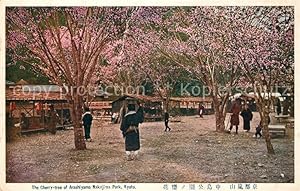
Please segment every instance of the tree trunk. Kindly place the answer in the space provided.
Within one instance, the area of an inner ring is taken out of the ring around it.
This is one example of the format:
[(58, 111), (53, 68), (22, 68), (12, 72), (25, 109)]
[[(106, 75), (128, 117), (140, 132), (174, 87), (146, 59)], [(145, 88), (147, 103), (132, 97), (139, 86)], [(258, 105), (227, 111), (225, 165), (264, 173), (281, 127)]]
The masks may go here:
[(224, 124), (225, 120), (226, 114), (224, 114), (224, 106), (222, 106), (219, 100), (218, 99), (218, 98), (213, 96), (213, 102), (216, 121), (216, 131), (219, 132), (224, 132), (225, 128), (225, 122)]
[(273, 147), (271, 143), (271, 139), (269, 131), (268, 123), (268, 119), (269, 113), (265, 111), (264, 112), (264, 108), (262, 112), (260, 112), (262, 123), (262, 131), (265, 138), (266, 146), (267, 146), (267, 150), (269, 154), (275, 154)]
[(81, 98), (79, 95), (75, 94), (73, 97), (72, 108), (72, 119), (74, 127), (74, 134), (75, 148), (78, 150), (82, 150), (86, 149), (86, 146), (84, 138), (83, 128), (81, 123), (82, 113), (82, 109), (83, 103)]
[(225, 117), (222, 112), (218, 111), (215, 112), (216, 120), (216, 131), (219, 132), (224, 132), (225, 128), (225, 123), (224, 125), (225, 119)]
[(169, 107), (170, 97), (169, 99), (167, 95), (165, 100), (164, 98), (163, 101), (163, 106), (162, 110), (163, 108), (163, 113), (166, 112), (170, 113), (169, 112)]

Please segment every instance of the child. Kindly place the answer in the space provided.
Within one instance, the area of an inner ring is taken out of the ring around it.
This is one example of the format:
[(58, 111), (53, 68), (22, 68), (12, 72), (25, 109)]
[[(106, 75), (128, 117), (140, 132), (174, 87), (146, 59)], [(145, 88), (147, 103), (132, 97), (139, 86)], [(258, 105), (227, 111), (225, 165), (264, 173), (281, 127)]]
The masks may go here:
[[(261, 130), (262, 132), (261, 123), (256, 127), (256, 131), (255, 136), (257, 138), (259, 138), (262, 137)], [(258, 137), (258, 136), (259, 136), (260, 137)]]
[(169, 113), (167, 112), (166, 111), (164, 116), (165, 126), (165, 131), (169, 130), (170, 132), (171, 128), (168, 126), (169, 118)]
[[(262, 133), (261, 135), (262, 129), (262, 122), (260, 121), (259, 125), (256, 127), (256, 131), (255, 136), (252, 136), (258, 138), (262, 137)], [(268, 115), (268, 126), (270, 123), (270, 118)]]

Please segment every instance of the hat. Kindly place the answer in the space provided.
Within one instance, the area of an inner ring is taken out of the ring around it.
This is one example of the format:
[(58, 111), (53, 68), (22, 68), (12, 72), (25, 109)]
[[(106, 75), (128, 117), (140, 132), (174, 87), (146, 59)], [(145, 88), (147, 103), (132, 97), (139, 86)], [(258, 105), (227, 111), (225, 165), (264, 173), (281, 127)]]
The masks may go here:
[(136, 104), (137, 100), (133, 98), (129, 97), (128, 97), (124, 100), (126, 100), (128, 104)]

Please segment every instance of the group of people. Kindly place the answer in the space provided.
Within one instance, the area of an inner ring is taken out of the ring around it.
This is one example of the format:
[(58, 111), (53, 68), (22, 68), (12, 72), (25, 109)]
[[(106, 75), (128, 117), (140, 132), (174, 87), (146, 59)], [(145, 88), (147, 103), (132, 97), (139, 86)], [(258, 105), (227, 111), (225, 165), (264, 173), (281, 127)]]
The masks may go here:
[[(235, 100), (231, 108), (231, 113), (229, 133), (230, 133), (234, 126), (236, 127), (236, 134), (238, 134), (239, 119), (239, 115), (241, 115), (243, 119), (243, 129), (247, 132), (251, 131), (250, 130), (250, 123), (253, 118), (253, 116), (252, 112), (247, 104), (245, 104), (242, 108), (241, 100), (237, 99), (238, 100)], [(262, 137), (262, 122), (261, 122), (257, 125), (255, 135), (255, 137), (258, 138)], [(268, 115), (268, 125), (270, 122), (270, 118)]]
[(243, 118), (244, 125), (243, 129), (248, 132), (249, 132), (250, 128), (250, 121), (252, 120), (253, 116), (253, 115), (247, 104), (246, 103), (242, 109), (241, 108), (241, 101), (239, 100), (235, 100), (231, 108), (231, 112), (230, 125), (229, 131), (230, 133), (233, 128), (234, 125), (236, 128), (236, 134), (238, 134), (239, 119), (239, 115), (241, 115)]
[[(126, 109), (123, 108), (124, 112), (123, 111), (120, 129), (125, 140), (125, 151), (127, 160), (132, 160), (137, 159), (139, 149), (140, 149), (139, 124), (143, 123), (144, 119), (144, 115), (143, 108), (141, 105), (133, 103), (128, 103)], [(250, 129), (250, 122), (254, 116), (246, 103), (241, 110), (241, 100), (236, 100), (233, 104), (231, 109), (231, 113), (229, 133), (235, 125), (236, 134), (238, 134), (239, 119), (239, 115), (241, 115), (243, 119), (244, 125), (244, 130), (248, 132)], [(93, 117), (89, 109), (86, 106), (84, 113), (82, 117), (82, 123), (84, 127), (84, 137), (86, 141), (92, 141), (91, 136), (91, 129)], [(58, 116), (54, 109), (53, 104), (50, 108), (49, 116), (50, 114), (49, 129), (48, 129), (52, 134), (56, 134), (56, 130), (55, 125), (58, 120)], [(169, 122), (169, 113), (165, 111), (164, 117), (165, 127), (165, 131), (170, 131), (171, 129), (168, 124)], [(261, 123), (257, 126), (255, 136), (257, 137), (261, 137), (262, 124)], [(203, 115), (204, 107), (201, 103), (199, 106), (199, 115), (202, 119)], [(28, 126), (25, 119), (26, 119), (23, 114), (21, 117), (21, 126)]]

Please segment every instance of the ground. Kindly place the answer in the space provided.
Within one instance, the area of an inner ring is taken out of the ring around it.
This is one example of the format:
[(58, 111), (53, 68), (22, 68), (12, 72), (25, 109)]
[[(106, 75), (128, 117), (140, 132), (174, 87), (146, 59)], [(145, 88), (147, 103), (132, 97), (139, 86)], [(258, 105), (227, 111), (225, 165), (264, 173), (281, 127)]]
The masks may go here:
[(196, 116), (181, 117), (181, 122), (170, 123), (171, 132), (164, 132), (164, 122), (151, 122), (143, 123), (140, 127), (141, 147), (139, 159), (135, 161), (126, 161), (124, 150), (124, 140), (119, 129), (119, 125), (101, 121), (94, 121), (92, 128), (92, 133), (93, 142), (87, 142), (87, 150), (79, 151), (74, 149), (74, 136), (72, 130), (58, 131), (55, 136), (48, 133), (37, 133), (25, 136), (16, 141), (7, 143), (6, 182), (118, 182), (139, 182), (143, 183), (154, 182), (255, 182), (294, 182), (294, 140), (287, 138), (271, 139), (276, 155), (268, 155), (264, 139), (256, 139), (252, 137), (259, 119), (256, 112), (251, 125), (251, 133), (244, 132), (240, 126), (238, 135), (215, 132), (215, 123), (214, 115), (206, 115), (203, 119)]

